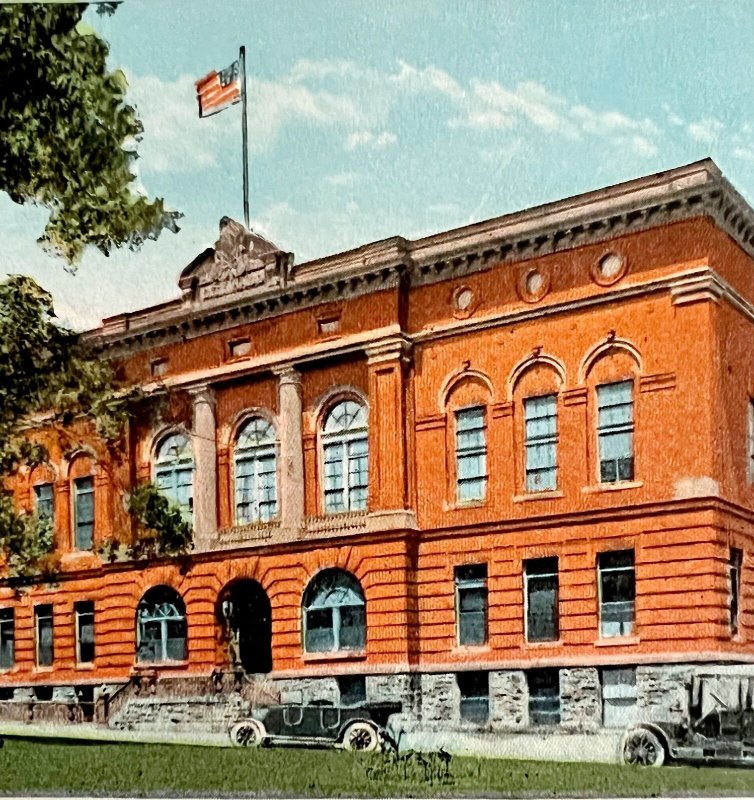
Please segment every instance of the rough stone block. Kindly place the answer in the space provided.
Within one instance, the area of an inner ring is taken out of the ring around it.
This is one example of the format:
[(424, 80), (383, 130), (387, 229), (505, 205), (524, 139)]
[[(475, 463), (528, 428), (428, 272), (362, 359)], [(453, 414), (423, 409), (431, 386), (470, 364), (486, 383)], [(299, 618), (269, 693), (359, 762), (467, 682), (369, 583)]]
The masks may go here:
[(597, 668), (567, 668), (560, 670), (561, 726), (568, 730), (583, 732), (594, 732), (601, 726), (602, 713), (601, 687)]
[(489, 673), (490, 707), (490, 722), (493, 729), (502, 730), (514, 730), (526, 727), (528, 723), (528, 688), (525, 673), (520, 670), (508, 670)]

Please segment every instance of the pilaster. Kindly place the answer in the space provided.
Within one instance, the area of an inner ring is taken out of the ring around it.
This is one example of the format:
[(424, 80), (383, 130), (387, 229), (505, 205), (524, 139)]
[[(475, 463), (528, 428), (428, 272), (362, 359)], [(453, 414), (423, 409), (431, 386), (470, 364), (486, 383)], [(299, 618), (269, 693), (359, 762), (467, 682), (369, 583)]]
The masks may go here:
[(285, 528), (302, 529), (304, 521), (304, 462), (302, 432), (302, 414), (303, 408), (300, 372), (288, 365), (274, 372), (278, 378), (279, 406), (279, 432), (280, 442), (279, 497), (281, 525)]
[(192, 441), (195, 462), (193, 511), (194, 531), (197, 537), (209, 537), (217, 531), (217, 457), (215, 395), (211, 387), (204, 386), (191, 390), (193, 408)]

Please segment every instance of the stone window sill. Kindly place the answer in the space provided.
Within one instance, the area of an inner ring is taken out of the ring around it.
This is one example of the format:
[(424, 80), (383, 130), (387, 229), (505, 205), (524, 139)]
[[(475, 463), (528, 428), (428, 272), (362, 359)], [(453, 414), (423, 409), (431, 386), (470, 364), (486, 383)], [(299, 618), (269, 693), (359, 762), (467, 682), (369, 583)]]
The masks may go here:
[(137, 662), (135, 666), (136, 670), (142, 673), (152, 670), (165, 670), (188, 667), (189, 663), (188, 660), (178, 660), (176, 661), (142, 662)]
[(617, 636), (615, 637), (600, 638), (594, 642), (594, 646), (601, 647), (606, 647), (638, 644), (640, 640), (638, 636)]
[(32, 671), (33, 673), (38, 674), (45, 674), (53, 672), (55, 668), (51, 665), (52, 666), (35, 666)]
[(95, 664), (92, 662), (87, 662), (85, 663), (78, 663), (74, 666), (76, 670), (86, 671), (90, 671), (95, 669)]
[(320, 653), (303, 653), (302, 660), (306, 662), (325, 662), (334, 661), (357, 660), (362, 660), (366, 659), (367, 655), (365, 650), (359, 650), (355, 651), (336, 651)]
[(642, 481), (621, 481), (623, 482), (609, 483), (601, 483), (590, 486), (583, 487), (581, 491), (585, 494), (589, 494), (627, 490), (640, 488), (644, 485)]
[(527, 493), (520, 495), (513, 496), (513, 502), (518, 503), (541, 500), (555, 499), (562, 498), (565, 496), (563, 492), (559, 490), (548, 491), (534, 492)]
[(539, 649), (553, 647), (560, 647), (564, 644), (561, 638), (557, 640), (535, 641), (526, 641), (524, 644), (525, 648)]
[(480, 655), (492, 652), (489, 644), (484, 644), (482, 645), (457, 645), (451, 649), (451, 653), (454, 655)]
[(488, 505), (487, 500), (472, 500), (465, 502), (456, 502), (450, 503), (445, 506), (445, 510), (451, 512), (479, 508), (483, 508)]

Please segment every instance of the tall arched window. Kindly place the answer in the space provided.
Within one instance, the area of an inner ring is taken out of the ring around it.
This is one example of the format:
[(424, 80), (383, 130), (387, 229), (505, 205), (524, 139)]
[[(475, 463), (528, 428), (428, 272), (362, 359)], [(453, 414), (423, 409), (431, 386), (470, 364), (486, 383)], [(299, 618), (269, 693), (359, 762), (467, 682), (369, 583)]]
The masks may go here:
[(304, 620), (304, 648), (306, 652), (326, 652), (360, 650), (365, 647), (366, 637), (366, 612), (364, 595), (360, 583), (351, 573), (338, 569), (329, 569), (321, 572), (312, 579), (304, 594), (303, 602)]
[(158, 586), (148, 590), (139, 603), (137, 610), (137, 662), (185, 661), (186, 657), (186, 629), (185, 606), (181, 597), (175, 590), (167, 586)]
[(234, 454), (236, 523), (241, 524), (256, 522), (266, 522), (277, 516), (277, 450), (275, 429), (272, 423), (262, 417), (254, 417), (245, 424), (238, 435)]
[(191, 520), (193, 508), (193, 487), (194, 461), (192, 447), (189, 437), (183, 433), (174, 433), (165, 437), (159, 444), (156, 451), (154, 467), (154, 476), (155, 484), (162, 492), (166, 496), (180, 507), (186, 519)]
[(364, 405), (354, 400), (349, 399), (341, 402), (334, 406), (325, 419), (322, 436), (324, 477), (324, 504), (326, 513), (362, 510), (367, 508), (368, 484), (368, 439), (367, 412)]

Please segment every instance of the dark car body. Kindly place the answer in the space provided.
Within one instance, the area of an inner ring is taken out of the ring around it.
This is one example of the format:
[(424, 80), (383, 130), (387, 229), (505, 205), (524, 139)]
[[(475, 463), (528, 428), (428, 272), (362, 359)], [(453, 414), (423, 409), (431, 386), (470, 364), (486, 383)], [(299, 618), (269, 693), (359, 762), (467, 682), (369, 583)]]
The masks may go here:
[(648, 723), (642, 726), (654, 731), (663, 738), (668, 755), (675, 760), (705, 762), (714, 762), (754, 766), (754, 710), (738, 710), (715, 709), (691, 724), (675, 724), (662, 722)]
[(263, 724), (268, 742), (274, 743), (288, 743), (332, 745), (340, 742), (346, 729), (355, 722), (365, 722), (373, 726), (380, 732), (385, 728), (389, 715), (401, 712), (401, 705), (397, 703), (366, 703), (356, 706), (285, 704), (260, 707), (253, 710), (251, 716)]

